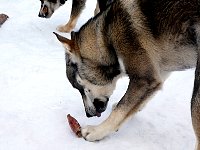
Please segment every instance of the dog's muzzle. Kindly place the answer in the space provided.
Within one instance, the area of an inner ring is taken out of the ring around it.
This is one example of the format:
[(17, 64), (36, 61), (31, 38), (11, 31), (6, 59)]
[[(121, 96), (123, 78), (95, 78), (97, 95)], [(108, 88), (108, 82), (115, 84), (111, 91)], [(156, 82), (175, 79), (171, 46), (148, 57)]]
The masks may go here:
[(94, 107), (89, 108), (91, 109), (86, 109), (86, 116), (89, 117), (94, 117), (95, 116), (100, 117), (102, 112), (104, 112), (106, 110), (107, 106), (107, 105), (109, 98), (106, 97), (106, 100), (102, 101), (101, 99), (95, 98), (93, 103)]
[(46, 18), (50, 18), (52, 16), (50, 15), (49, 14), (48, 8), (45, 4), (44, 6), (42, 6), (38, 15), (39, 17)]

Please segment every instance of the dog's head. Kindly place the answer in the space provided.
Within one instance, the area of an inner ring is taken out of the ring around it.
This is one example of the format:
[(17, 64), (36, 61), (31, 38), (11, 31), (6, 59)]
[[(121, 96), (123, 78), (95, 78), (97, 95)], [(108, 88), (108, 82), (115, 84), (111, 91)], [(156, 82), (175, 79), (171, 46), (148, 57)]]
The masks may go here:
[(39, 13), (39, 15), (37, 16), (45, 18), (50, 18), (56, 9), (57, 9), (64, 4), (65, 4), (65, 1), (67, 0), (40, 0), (41, 2), (41, 7)]
[[(101, 113), (105, 111), (110, 97), (115, 88), (116, 83), (117, 79), (116, 77), (120, 74), (120, 69), (118, 60), (116, 64), (104, 65), (100, 64), (94, 60), (92, 60), (89, 58), (85, 58), (85, 56), (80, 52), (85, 48), (81, 46), (83, 41), (77, 37), (73, 31), (71, 35), (71, 40), (70, 40), (55, 33), (58, 39), (64, 46), (66, 50), (65, 52), (66, 60), (66, 73), (68, 78), (70, 82), (74, 88), (78, 89), (82, 97), (85, 108), (87, 118), (88, 117), (97, 116), (101, 116)], [(82, 47), (81, 49), (79, 48)]]

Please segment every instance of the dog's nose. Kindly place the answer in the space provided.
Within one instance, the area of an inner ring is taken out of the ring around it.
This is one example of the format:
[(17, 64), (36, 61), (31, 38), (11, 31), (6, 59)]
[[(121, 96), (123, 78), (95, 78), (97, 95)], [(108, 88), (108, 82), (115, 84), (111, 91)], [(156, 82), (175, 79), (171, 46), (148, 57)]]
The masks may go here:
[(47, 15), (42, 13), (39, 13), (38, 15), (39, 17), (46, 18)]
[(94, 102), (94, 105), (96, 109), (96, 111), (100, 113), (104, 111), (106, 106), (106, 103), (96, 98), (95, 97), (93, 104)]
[(88, 118), (93, 117), (93, 116), (86, 112), (86, 115)]
[(39, 13), (38, 16), (41, 17), (43, 16)]

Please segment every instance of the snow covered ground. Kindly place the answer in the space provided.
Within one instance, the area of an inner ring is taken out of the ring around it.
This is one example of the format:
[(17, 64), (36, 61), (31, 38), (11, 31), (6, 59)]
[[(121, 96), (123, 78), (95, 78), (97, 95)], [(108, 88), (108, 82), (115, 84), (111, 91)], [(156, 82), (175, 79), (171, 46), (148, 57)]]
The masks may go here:
[[(193, 150), (195, 145), (195, 139), (191, 123), (190, 110), (190, 100), (192, 91), (194, 70), (173, 73), (168, 79), (164, 85), (163, 89), (153, 98), (145, 108), (130, 120), (126, 122), (119, 131), (98, 142), (88, 142), (81, 138), (76, 138), (70, 129), (66, 120), (66, 116), (69, 112), (78, 119), (81, 125), (85, 126), (89, 124), (93, 125), (101, 123), (111, 112), (112, 104), (120, 99), (123, 95), (127, 87), (128, 82), (128, 78), (122, 78), (118, 83), (117, 88), (111, 98), (107, 111), (103, 113), (101, 118), (86, 118), (80, 94), (72, 87), (65, 76), (65, 69), (64, 52), (63, 48), (52, 33), (58, 25), (66, 23), (69, 18), (71, 5), (71, 0), (61, 8), (55, 12), (51, 19), (42, 19), (37, 16), (40, 8), (40, 0), (0, 0), (0, 13), (6, 13), (10, 17), (0, 29), (0, 128), (0, 150), (103, 150), (101, 149), (116, 150)], [(81, 16), (75, 29), (76, 30), (93, 15), (96, 1), (92, 0), (88, 0), (86, 8)], [(69, 37), (69, 33), (64, 35)]]

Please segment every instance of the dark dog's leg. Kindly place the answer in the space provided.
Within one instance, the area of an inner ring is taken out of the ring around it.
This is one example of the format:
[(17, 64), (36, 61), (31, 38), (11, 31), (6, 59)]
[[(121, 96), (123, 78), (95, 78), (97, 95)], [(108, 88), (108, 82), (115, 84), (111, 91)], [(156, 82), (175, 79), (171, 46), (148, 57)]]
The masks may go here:
[(114, 109), (110, 115), (104, 122), (97, 126), (88, 126), (84, 128), (82, 128), (82, 133), (84, 138), (89, 141), (94, 141), (99, 140), (111, 133), (118, 130), (122, 123), (131, 115), (137, 112), (144, 103), (146, 103), (153, 94), (160, 88), (161, 84), (161, 82), (155, 79), (156, 80), (151, 80), (143, 78), (139, 78), (135, 79), (136, 78), (130, 78), (130, 81), (128, 89), (126, 93)]
[(97, 3), (98, 1), (100, 11), (104, 11), (109, 3), (108, 4), (109, 0), (98, 0)]
[(63, 26), (59, 26), (57, 29), (58, 31), (63, 32), (70, 32), (76, 25), (78, 19), (81, 13), (85, 6), (86, 0), (73, 0), (72, 5), (72, 9), (70, 17), (70, 19), (67, 24)]
[(194, 85), (193, 94), (191, 102), (191, 107), (192, 121), (194, 130), (196, 135), (197, 141), (197, 150), (200, 150), (200, 54), (198, 54), (197, 64), (195, 74), (195, 78)]
[(97, 4), (96, 7), (94, 15), (95, 13), (95, 15), (102, 11), (106, 10), (107, 6), (113, 2), (115, 0), (97, 0)]

